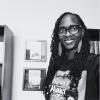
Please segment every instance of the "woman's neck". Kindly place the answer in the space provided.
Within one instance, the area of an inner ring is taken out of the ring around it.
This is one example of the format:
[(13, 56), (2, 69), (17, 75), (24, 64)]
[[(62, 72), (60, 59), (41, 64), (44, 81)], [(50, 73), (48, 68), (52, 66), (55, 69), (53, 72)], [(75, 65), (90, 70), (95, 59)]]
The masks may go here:
[(73, 60), (74, 58), (75, 53), (79, 50), (76, 49), (66, 52), (67, 58), (69, 60)]

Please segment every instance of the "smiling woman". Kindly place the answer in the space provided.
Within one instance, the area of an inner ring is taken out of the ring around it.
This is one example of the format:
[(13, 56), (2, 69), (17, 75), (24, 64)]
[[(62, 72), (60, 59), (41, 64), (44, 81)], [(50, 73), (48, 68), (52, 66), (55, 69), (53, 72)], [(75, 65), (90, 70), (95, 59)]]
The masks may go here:
[[(77, 17), (73, 15), (69, 14), (70, 15), (65, 15), (62, 20), (59, 26), (59, 33), (58, 31), (59, 39), (60, 39), (62, 44), (66, 47), (67, 50), (75, 48), (77, 48), (77, 47), (79, 43), (82, 39), (84, 27), (81, 25), (80, 26), (80, 22), (79, 22)], [(61, 34), (66, 34), (62, 36), (61, 35)], [(76, 22), (75, 20), (76, 18)]]
[[(44, 95), (46, 100), (99, 100), (99, 94), (98, 89), (99, 85), (99, 71), (98, 73), (99, 67), (99, 63), (98, 56), (95, 55), (90, 53), (90, 47), (89, 40), (87, 32), (87, 29), (84, 23), (80, 17), (79, 15), (73, 13), (67, 12), (63, 14), (56, 20), (55, 26), (52, 37), (51, 46), (51, 56), (48, 69), (47, 75), (44, 81), (43, 86)], [(60, 51), (60, 55), (59, 53)]]

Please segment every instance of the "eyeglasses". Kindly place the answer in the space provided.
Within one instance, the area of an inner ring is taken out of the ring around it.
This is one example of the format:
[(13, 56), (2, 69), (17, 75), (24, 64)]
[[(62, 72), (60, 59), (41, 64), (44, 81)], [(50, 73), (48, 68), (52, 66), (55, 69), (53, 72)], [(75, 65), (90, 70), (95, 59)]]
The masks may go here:
[(82, 27), (81, 25), (72, 25), (67, 28), (65, 27), (60, 27), (59, 30), (58, 34), (60, 35), (58, 36), (62, 36), (61, 37), (66, 35), (67, 31), (67, 29), (69, 33), (73, 35), (73, 34), (77, 34)]

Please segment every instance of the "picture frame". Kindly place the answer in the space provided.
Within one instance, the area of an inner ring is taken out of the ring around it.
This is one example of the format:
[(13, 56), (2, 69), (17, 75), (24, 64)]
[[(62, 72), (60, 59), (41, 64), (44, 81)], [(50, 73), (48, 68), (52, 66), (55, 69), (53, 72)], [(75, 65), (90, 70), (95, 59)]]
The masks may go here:
[(46, 76), (46, 69), (44, 68), (37, 68), (39, 69), (35, 68), (29, 68), (31, 69), (25, 68), (24, 70), (23, 83), (23, 90), (26, 91), (42, 91), (42, 85), (44, 80)]
[(45, 62), (47, 59), (47, 41), (45, 40), (27, 40), (26, 43), (26, 52), (25, 57), (26, 61), (32, 61), (41, 62)]

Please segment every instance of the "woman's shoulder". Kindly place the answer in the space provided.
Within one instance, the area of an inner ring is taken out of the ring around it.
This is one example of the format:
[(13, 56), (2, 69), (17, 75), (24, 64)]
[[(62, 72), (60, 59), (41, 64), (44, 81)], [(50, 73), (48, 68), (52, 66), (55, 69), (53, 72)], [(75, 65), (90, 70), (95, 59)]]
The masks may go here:
[(99, 60), (100, 54), (98, 54), (90, 53), (88, 56), (88, 60), (92, 60), (99, 63)]
[[(100, 61), (99, 63), (100, 54), (96, 54), (90, 53), (88, 57), (87, 64), (88, 62), (88, 67), (95, 70), (98, 70), (99, 69)], [(91, 67), (89, 67), (89, 66), (90, 66)]]

